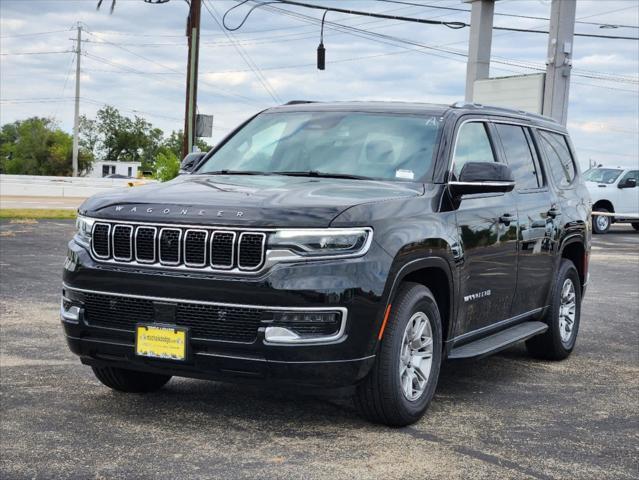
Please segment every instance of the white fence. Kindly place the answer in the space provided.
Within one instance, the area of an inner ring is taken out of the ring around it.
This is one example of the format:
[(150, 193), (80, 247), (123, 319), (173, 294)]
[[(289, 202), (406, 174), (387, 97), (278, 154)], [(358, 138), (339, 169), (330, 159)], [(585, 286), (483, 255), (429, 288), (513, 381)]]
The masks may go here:
[(2, 174), (0, 178), (0, 195), (5, 196), (50, 197), (62, 197), (85, 198), (97, 193), (111, 190), (117, 188), (128, 187), (130, 182), (136, 182), (132, 179), (75, 177), (32, 176), (22, 175), (8, 175)]

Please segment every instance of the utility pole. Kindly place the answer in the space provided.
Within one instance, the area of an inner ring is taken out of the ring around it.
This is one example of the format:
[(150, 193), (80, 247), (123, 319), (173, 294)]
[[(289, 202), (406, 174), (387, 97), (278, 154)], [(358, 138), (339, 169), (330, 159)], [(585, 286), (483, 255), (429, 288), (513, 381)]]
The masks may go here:
[(80, 87), (80, 76), (81, 42), (82, 27), (80, 23), (78, 23), (77, 28), (76, 60), (75, 96), (74, 128), (73, 135), (72, 162), (73, 175), (74, 177), (78, 176), (78, 164), (79, 142), (79, 121)]
[(187, 81), (186, 90), (185, 118), (182, 154), (183, 157), (192, 151), (195, 138), (195, 129), (197, 102), (197, 87), (199, 55), (200, 24), (201, 14), (201, 0), (191, 0), (189, 15), (187, 21), (188, 51)]
[(464, 0), (465, 3), (471, 3), (471, 21), (469, 39), (469, 48), (466, 79), (465, 98), (466, 102), (472, 102), (474, 94), (474, 84), (476, 80), (489, 78), (494, 8), (494, 0)]
[(550, 22), (547, 64), (543, 106), (543, 114), (553, 118), (565, 126), (567, 122), (567, 114), (569, 94), (570, 77), (572, 65), (573, 40), (576, 10), (576, 0), (552, 0)]

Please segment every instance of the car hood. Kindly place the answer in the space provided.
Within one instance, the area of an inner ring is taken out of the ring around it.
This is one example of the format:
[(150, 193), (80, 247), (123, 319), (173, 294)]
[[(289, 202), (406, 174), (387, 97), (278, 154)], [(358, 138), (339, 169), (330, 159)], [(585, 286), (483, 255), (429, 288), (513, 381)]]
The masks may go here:
[(243, 175), (185, 175), (168, 182), (115, 190), (93, 196), (84, 202), (79, 209), (81, 214), (99, 218), (136, 221), (173, 223), (271, 227), (295, 226), (300, 227), (326, 227), (338, 215), (352, 206), (423, 194), (423, 185), (414, 183), (268, 175), (247, 176)]

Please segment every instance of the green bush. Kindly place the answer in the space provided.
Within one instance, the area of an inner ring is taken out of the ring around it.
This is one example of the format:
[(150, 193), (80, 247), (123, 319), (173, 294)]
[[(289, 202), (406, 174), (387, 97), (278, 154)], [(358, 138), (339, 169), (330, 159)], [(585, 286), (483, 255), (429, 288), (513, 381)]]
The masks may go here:
[(162, 182), (170, 180), (174, 178), (178, 175), (180, 167), (180, 162), (176, 154), (169, 149), (163, 148), (157, 153), (155, 164), (155, 172), (154, 177), (158, 180)]

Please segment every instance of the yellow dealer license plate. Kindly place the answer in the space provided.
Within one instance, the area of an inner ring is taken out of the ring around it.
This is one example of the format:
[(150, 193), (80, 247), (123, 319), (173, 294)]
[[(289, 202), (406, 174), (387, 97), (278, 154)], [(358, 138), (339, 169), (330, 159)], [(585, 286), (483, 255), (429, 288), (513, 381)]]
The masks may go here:
[(138, 325), (136, 329), (136, 354), (142, 356), (173, 360), (186, 360), (187, 330), (168, 326), (146, 325)]

